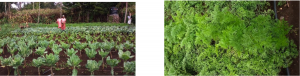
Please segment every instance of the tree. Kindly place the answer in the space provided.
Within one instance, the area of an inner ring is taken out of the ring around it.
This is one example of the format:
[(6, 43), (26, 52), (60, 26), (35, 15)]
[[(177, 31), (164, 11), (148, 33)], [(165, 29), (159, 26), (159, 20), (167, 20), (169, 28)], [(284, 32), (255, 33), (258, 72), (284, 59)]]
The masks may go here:
[(124, 20), (124, 23), (126, 23), (126, 18), (127, 12), (128, 2), (126, 2), (126, 8)]
[(38, 22), (39, 24), (39, 20), (40, 12), (40, 1), (39, 3), (39, 7), (38, 18)]

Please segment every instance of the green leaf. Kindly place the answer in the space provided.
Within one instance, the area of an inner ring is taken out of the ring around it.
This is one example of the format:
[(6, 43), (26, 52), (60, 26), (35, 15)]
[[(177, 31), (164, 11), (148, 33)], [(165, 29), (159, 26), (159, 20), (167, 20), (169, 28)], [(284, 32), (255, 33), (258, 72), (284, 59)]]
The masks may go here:
[(80, 60), (80, 58), (76, 55), (74, 54), (69, 57), (71, 58), (68, 58), (67, 64), (71, 66), (77, 67), (78, 66), (80, 62), (82, 62), (82, 60)]
[(46, 50), (46, 48), (44, 47), (38, 47), (38, 49), (36, 49), (35, 53), (39, 55), (43, 55), (48, 52), (44, 50)]
[(75, 54), (79, 51), (75, 51), (72, 47), (71, 49), (67, 49), (67, 52), (64, 53), (68, 55), (66, 56), (70, 56), (69, 57), (73, 55), (73, 54), (77, 55)]
[(94, 49), (85, 48), (85, 51), (87, 55), (89, 58), (89, 59), (94, 58), (97, 53)]

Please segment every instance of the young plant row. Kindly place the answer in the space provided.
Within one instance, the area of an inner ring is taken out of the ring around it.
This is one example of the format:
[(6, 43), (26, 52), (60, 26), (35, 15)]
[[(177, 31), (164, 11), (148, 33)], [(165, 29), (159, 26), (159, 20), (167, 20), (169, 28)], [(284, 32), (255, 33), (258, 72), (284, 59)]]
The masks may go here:
[[(56, 64), (59, 60), (59, 56), (56, 52), (52, 51), (55, 53), (46, 54), (48, 53), (46, 52), (41, 53), (41, 51), (45, 51), (45, 49), (40, 49), (38, 50), (40, 51), (35, 53), (39, 55), (42, 56), (32, 60), (33, 66), (34, 66), (38, 68), (38, 73), (40, 76), (40, 67), (43, 66), (50, 66), (51, 74), (53, 76), (53, 73), (52, 68), (56, 66)], [(9, 66), (11, 66), (15, 69), (14, 72), (15, 75), (19, 75), (21, 74), (18, 69), (18, 67), (22, 65), (22, 64), (25, 59), (25, 57), (23, 57), (23, 54), (19, 53), (18, 54), (12, 57), (11, 55), (9, 58), (3, 58), (0, 56), (1, 61), (0, 61), (2, 66), (6, 66), (8, 70), (8, 76), (9, 74)], [(130, 52), (128, 51), (127, 51), (123, 53), (122, 50), (119, 50), (119, 58), (123, 59), (124, 61), (124, 72), (126, 72), (126, 74), (135, 72), (135, 62), (129, 62), (127, 61), (128, 59), (133, 57), (134, 56), (130, 56)], [(98, 61), (98, 62), (94, 60), (87, 60), (86, 68), (91, 72), (91, 75), (94, 75), (94, 71), (99, 69), (101, 65), (104, 67), (103, 58), (107, 56), (109, 52), (104, 52), (102, 51), (98, 54), (102, 56), (102, 60)], [(72, 67), (73, 67), (72, 75), (75, 76), (77, 75), (77, 72), (76, 67), (80, 66), (79, 63), (83, 61), (76, 55), (77, 51), (75, 53), (73, 48), (73, 54), (68, 49), (68, 55), (69, 57), (67, 61), (67, 64)], [(117, 66), (119, 64), (120, 60), (114, 59), (110, 59), (110, 57), (107, 57), (106, 61), (107, 65), (111, 66), (111, 74), (114, 75), (114, 71), (113, 68)], [(69, 55), (70, 54), (72, 54), (73, 55)], [(95, 54), (97, 54), (96, 52)]]
[[(84, 48), (86, 55), (91, 59), (94, 58), (97, 53), (97, 51), (96, 50), (101, 48), (101, 51), (98, 51), (100, 56), (102, 56), (102, 60), (107, 56), (112, 49), (112, 48), (116, 48), (119, 52), (119, 57), (125, 61), (129, 60), (127, 59), (132, 58), (129, 51), (124, 52), (124, 54), (122, 50), (125, 48), (127, 50), (134, 48), (134, 44), (129, 42), (130, 41), (126, 41), (126, 43), (117, 45), (113, 42), (110, 42), (106, 40), (103, 42), (93, 42), (93, 44), (90, 40), (88, 43), (82, 43), (77, 41), (71, 42), (71, 44), (68, 44), (60, 41), (60, 45), (54, 43), (56, 42), (52, 40), (49, 41), (45, 40), (37, 42), (34, 42), (38, 39), (28, 37), (28, 38), (5, 39), (0, 41), (0, 45), (1, 49), (0, 50), (0, 55), (3, 51), (3, 49), (7, 44), (8, 52), (11, 53), (11, 57), (2, 59), (4, 58), (1, 57), (1, 65), (6, 66), (11, 66), (16, 67), (20, 66), (23, 61), (26, 57), (27, 57), (32, 53), (32, 49), (36, 49), (37, 50), (33, 53), (42, 56), (37, 59), (35, 59), (32, 61), (35, 66), (39, 68), (42, 64), (48, 65), (52, 68), (58, 60), (59, 58), (59, 53), (64, 49), (67, 51), (65, 52), (70, 58), (68, 62), (68, 64), (74, 67), (78, 65), (77, 63), (81, 63), (75, 61), (81, 61), (77, 59), (79, 57), (73, 56), (79, 51), (80, 51), (80, 55), (81, 57), (81, 52)], [(115, 59), (111, 59), (108, 57), (106, 61), (108, 65), (112, 66), (112, 75), (113, 73), (113, 68), (117, 65), (119, 61)], [(93, 71), (98, 67), (92, 67), (90, 66), (95, 66), (95, 61), (89, 60), (88, 59), (87, 68), (89, 68), (92, 73), (93, 75)], [(132, 62), (127, 62), (129, 63), (124, 63), (125, 71), (127, 72), (129, 71), (126, 71), (127, 66), (132, 66)], [(45, 54), (48, 52), (44, 50), (49, 47), (54, 52), (51, 54)], [(11, 63), (12, 59), (17, 59), (21, 61), (18, 61), (19, 64), (12, 62)], [(73, 75), (77, 74), (77, 70), (73, 70)], [(17, 67), (15, 71), (15, 74), (19, 74)], [(102, 64), (103, 61), (100, 61), (96, 64)], [(69, 49), (72, 43), (73, 47), (73, 48)], [(25, 58), (24, 59), (20, 59), (18, 58), (19, 56), (23, 58)], [(135, 52), (135, 48), (134, 50), (130, 50)], [(13, 55), (16, 53), (17, 51), (17, 55)], [(41, 60), (45, 60), (46, 61), (41, 61)], [(52, 61), (47, 61), (47, 60), (51, 60)], [(99, 65), (98, 69), (101, 66)], [(17, 65), (12, 65), (15, 64)], [(132, 67), (127, 67), (130, 68)]]
[[(79, 27), (68, 27), (66, 28), (66, 32), (71, 33), (83, 32), (84, 33), (103, 33), (108, 32), (106, 33), (114, 32), (131, 33), (135, 32), (135, 26), (83, 26)], [(11, 32), (13, 34), (36, 34), (34, 33), (42, 34), (46, 34), (53, 33), (57, 34), (61, 33), (61, 30), (56, 27), (36, 27), (38, 28), (34, 28), (18, 29)]]

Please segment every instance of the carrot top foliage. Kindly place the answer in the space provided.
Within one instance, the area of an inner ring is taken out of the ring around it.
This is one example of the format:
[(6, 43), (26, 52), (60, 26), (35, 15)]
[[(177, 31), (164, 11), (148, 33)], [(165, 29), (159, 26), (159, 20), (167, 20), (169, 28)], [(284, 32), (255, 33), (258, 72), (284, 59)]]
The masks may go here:
[(165, 58), (164, 56), (165, 64), (165, 75), (277, 75), (282, 67), (287, 68), (292, 62), (292, 58), (298, 56), (298, 51), (294, 42), (286, 37), (292, 27), (285, 21), (274, 21), (272, 10), (266, 8), (269, 4), (268, 2), (244, 1), (235, 1), (231, 2), (223, 1), (210, 2), (192, 1), (165, 1), (165, 34), (164, 38), (165, 42)]

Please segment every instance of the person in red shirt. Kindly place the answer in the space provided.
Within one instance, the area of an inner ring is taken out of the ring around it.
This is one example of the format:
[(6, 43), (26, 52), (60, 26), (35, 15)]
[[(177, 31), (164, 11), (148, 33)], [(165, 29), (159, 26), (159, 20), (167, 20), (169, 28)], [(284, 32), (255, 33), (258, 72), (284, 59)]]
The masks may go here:
[(66, 20), (64, 15), (62, 15), (61, 22), (62, 23), (61, 25), (62, 27), (60, 28), (64, 31), (66, 27)]

